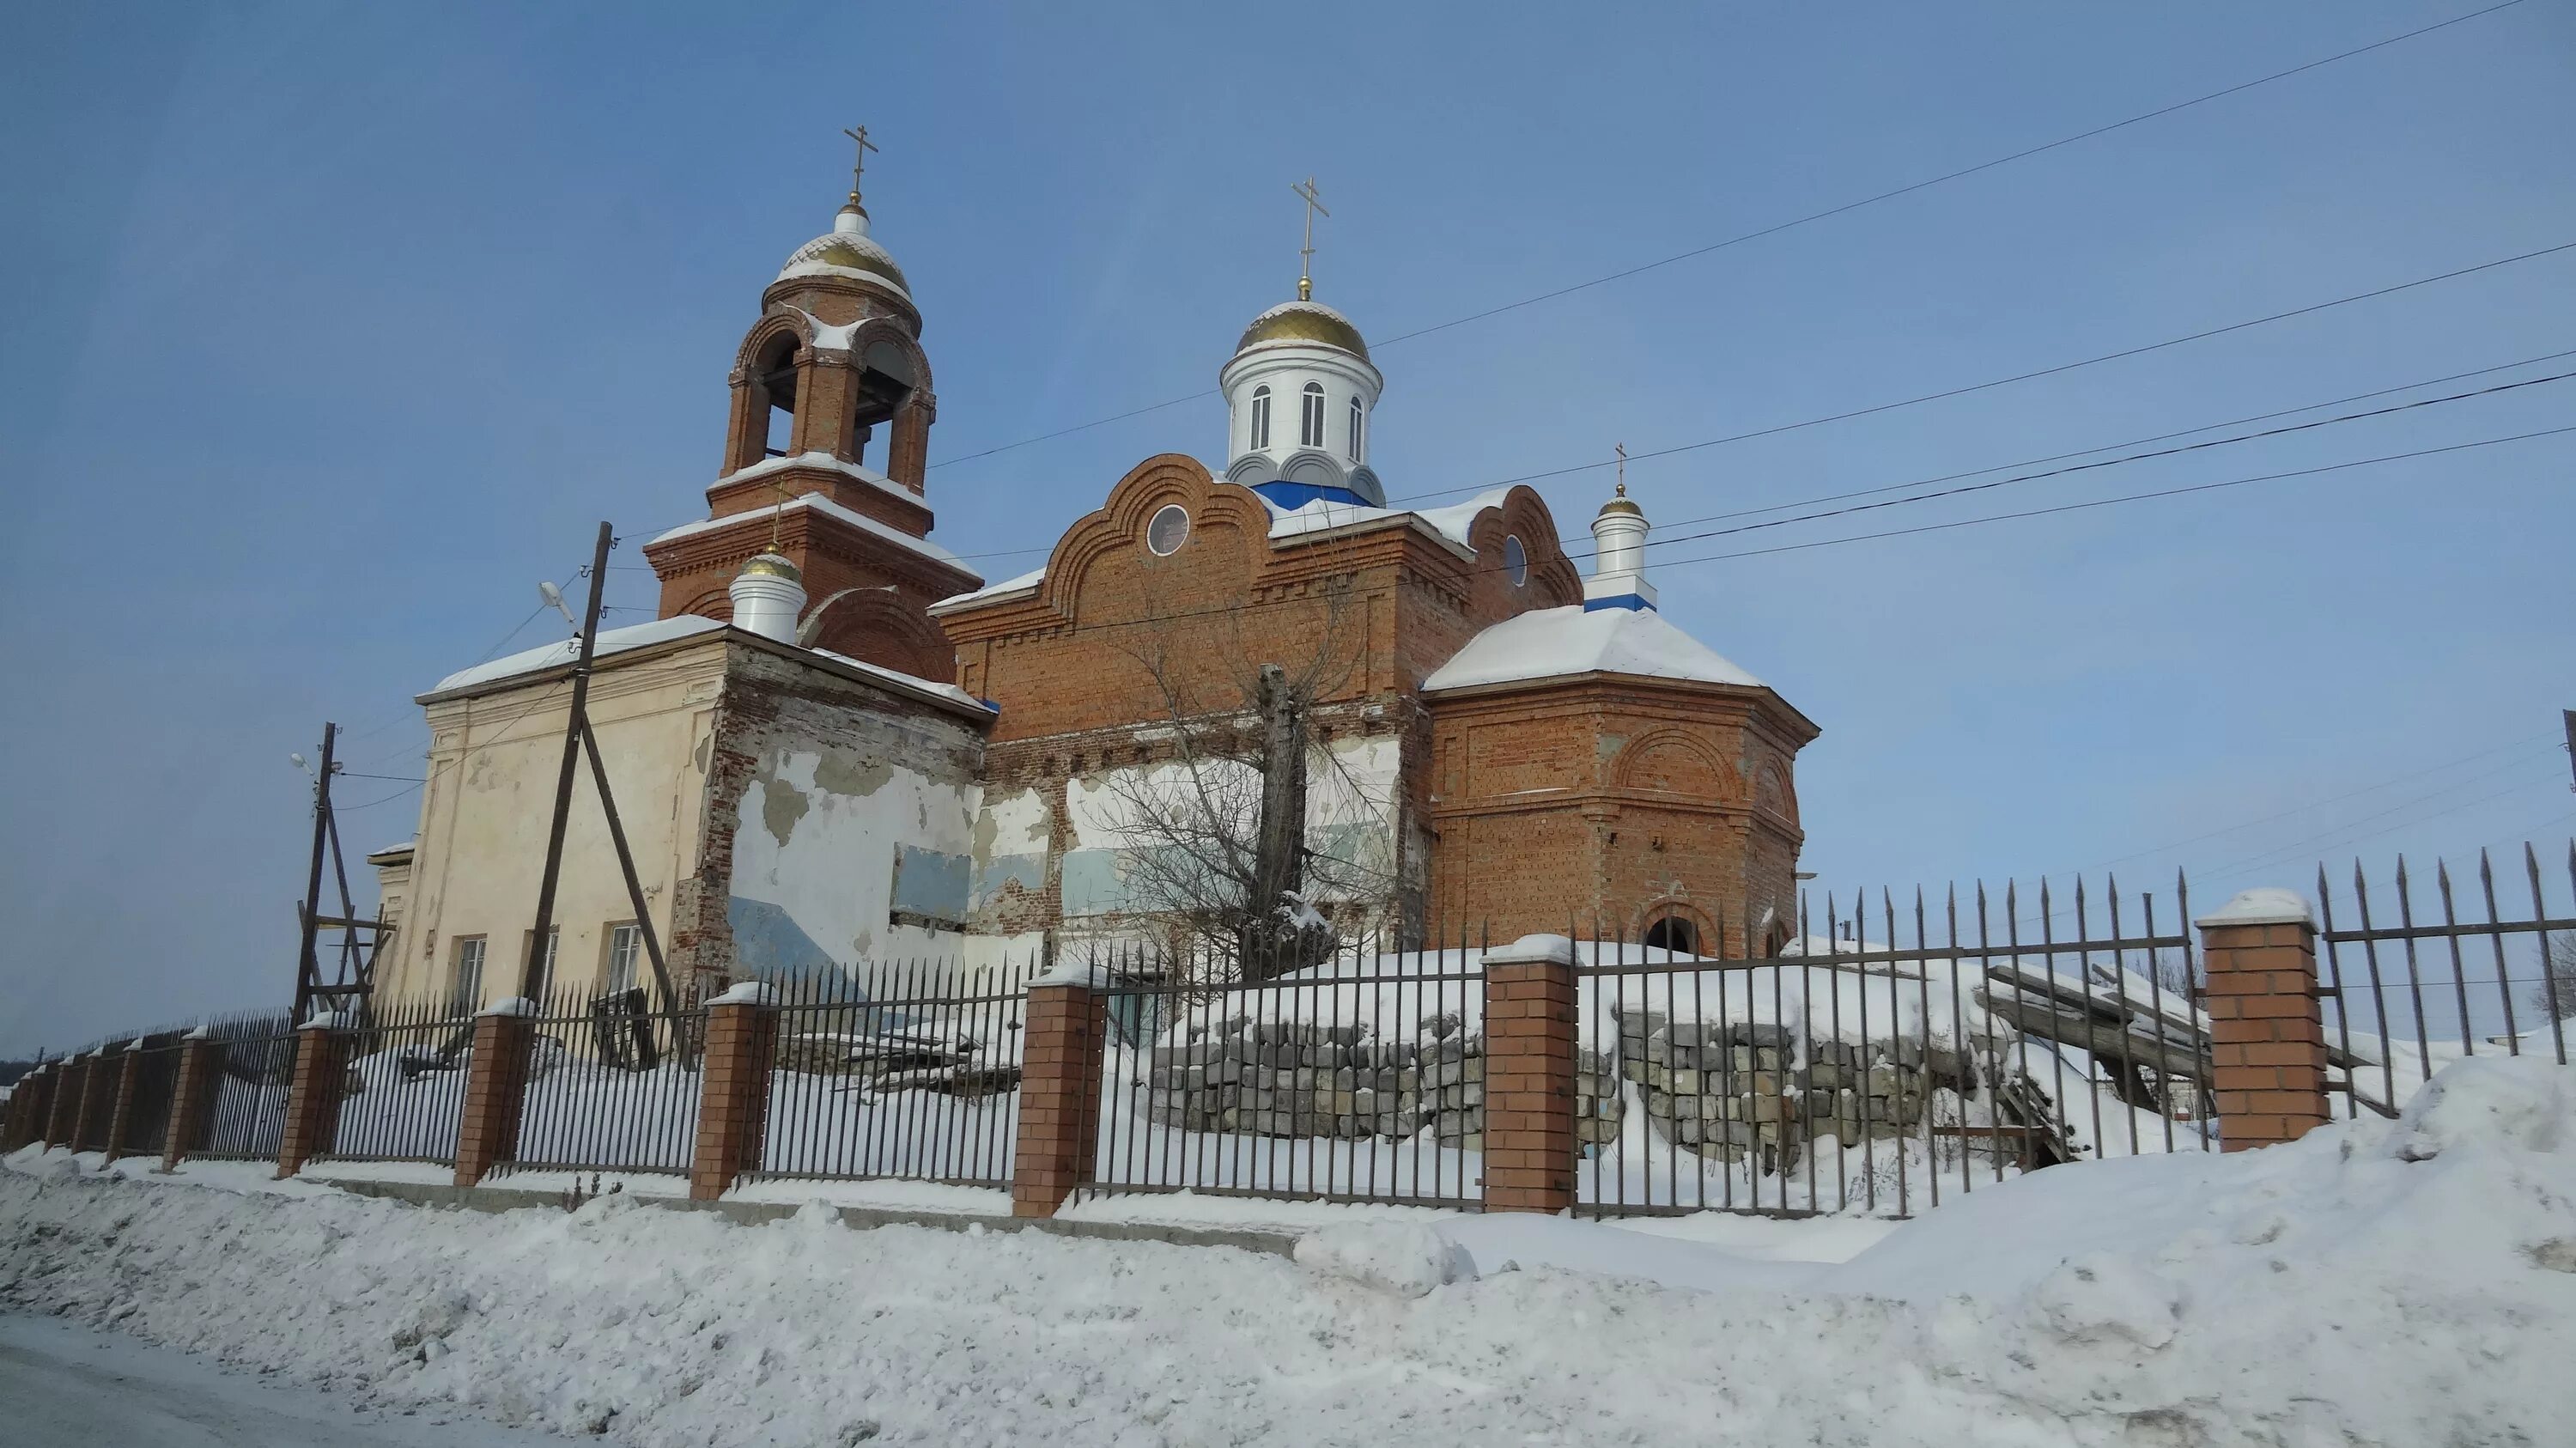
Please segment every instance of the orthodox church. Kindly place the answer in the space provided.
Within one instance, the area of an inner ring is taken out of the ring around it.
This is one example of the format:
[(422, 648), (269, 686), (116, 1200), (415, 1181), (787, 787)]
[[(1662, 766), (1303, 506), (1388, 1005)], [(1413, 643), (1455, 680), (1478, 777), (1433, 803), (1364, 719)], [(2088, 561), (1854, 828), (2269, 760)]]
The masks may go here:
[[(1791, 931), (1799, 826), (1793, 761), (1818, 728), (1766, 685), (1662, 618), (1646, 573), (1647, 517), (1622, 487), (1594, 517), (1588, 577), (1536, 491), (1510, 486), (1435, 507), (1399, 506), (1369, 462), (1384, 380), (1358, 327), (1299, 280), (1296, 297), (1254, 316), (1217, 372), (1225, 408), (1222, 465), (1177, 451), (1143, 458), (1062, 533), (1040, 569), (992, 583), (937, 541), (927, 473), (937, 400), (920, 307), (854, 187), (829, 230), (789, 252), (731, 362), (724, 442), (705, 517), (642, 544), (661, 586), (657, 621), (600, 633), (587, 706), (640, 878), (628, 887), (593, 800), (576, 799), (545, 965), (557, 986), (640, 984), (638, 888), (679, 990), (912, 958), (986, 968), (1056, 939), (1151, 936), (1174, 901), (1176, 826), (1155, 801), (1218, 790), (1258, 723), (1247, 702), (1264, 665), (1300, 689), (1310, 772), (1304, 800), (1307, 900), (1336, 926), (1412, 943), (1576, 927), (1712, 954), (1774, 951)], [(525, 962), (577, 650), (572, 640), (459, 671), (418, 697), (431, 725), (430, 778), (415, 839), (372, 856), (398, 933), (378, 989), (474, 1002), (508, 994)]]

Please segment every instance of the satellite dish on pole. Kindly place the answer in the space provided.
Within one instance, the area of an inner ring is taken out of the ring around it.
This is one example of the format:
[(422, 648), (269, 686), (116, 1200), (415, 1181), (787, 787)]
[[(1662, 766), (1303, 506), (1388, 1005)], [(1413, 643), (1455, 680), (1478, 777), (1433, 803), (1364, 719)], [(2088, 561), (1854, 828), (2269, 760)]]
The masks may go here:
[(540, 580), (538, 587), (543, 602), (557, 611), (578, 634), (580, 625), (570, 612), (559, 588), (553, 582)]

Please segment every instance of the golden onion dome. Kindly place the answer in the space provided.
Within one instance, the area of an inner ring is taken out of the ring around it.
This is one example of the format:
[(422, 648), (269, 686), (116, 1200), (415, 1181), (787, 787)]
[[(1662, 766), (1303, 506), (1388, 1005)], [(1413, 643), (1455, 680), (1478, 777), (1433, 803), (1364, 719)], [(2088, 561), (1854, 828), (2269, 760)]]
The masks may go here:
[(1605, 502), (1595, 517), (1618, 516), (1644, 517), (1641, 508), (1627, 497), (1623, 480), (1618, 484), (1613, 498)]
[(801, 572), (791, 560), (774, 552), (763, 552), (752, 557), (740, 570), (740, 576), (758, 576), (779, 577), (791, 582), (801, 582)]
[(1364, 339), (1347, 317), (1321, 304), (1303, 300), (1284, 303), (1265, 311), (1246, 328), (1237, 347), (1238, 354), (1265, 343), (1298, 343), (1330, 346), (1353, 353), (1366, 362), (1369, 356)]
[(777, 281), (795, 276), (852, 272), (868, 273), (887, 280), (908, 297), (908, 281), (889, 253), (868, 234), (865, 212), (844, 207), (833, 230), (798, 247), (782, 265)]

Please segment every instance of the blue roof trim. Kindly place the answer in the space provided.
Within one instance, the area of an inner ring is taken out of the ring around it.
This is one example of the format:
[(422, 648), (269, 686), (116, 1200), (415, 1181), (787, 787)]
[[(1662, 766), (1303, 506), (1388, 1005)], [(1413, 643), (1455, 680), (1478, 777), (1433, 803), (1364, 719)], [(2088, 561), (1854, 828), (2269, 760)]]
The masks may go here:
[(1583, 606), (1586, 613), (1611, 609), (1624, 609), (1634, 611), (1655, 611), (1655, 606), (1636, 593), (1586, 600)]
[(1342, 485), (1302, 483), (1285, 480), (1274, 480), (1251, 485), (1254, 491), (1276, 506), (1291, 511), (1318, 500), (1369, 507), (1378, 506), (1354, 490)]

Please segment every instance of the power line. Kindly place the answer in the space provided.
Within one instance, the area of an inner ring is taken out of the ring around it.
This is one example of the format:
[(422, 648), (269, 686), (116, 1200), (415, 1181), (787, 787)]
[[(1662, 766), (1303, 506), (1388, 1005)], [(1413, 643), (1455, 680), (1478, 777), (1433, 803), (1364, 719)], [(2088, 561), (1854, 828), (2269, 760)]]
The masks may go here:
[[(2576, 372), (2567, 372), (2296, 424), (1955, 487), (1731, 527), (1650, 540), (1648, 547), (1702, 540), (1953, 497), (2018, 484), (2268, 438), (2496, 394), (2576, 377)], [(1568, 556), (1592, 557), (1595, 553)]]
[[(1585, 291), (1961, 179), (2254, 89), (2514, 7), (2523, 0), (2503, 2), (2273, 73), (1991, 159), (1584, 281), (1385, 338), (1374, 344), (1379, 349)], [(984, 458), (1181, 405), (1212, 394), (1206, 389), (929, 465), (933, 468)]]
[[(2137, 356), (2382, 297), (2576, 249), (2576, 240), (2554, 245), (2229, 324), (2012, 375), (1789, 423), (1628, 455), (1631, 463), (1786, 433), (1966, 395)], [(1483, 483), (1402, 496), (1390, 501), (1411, 501), (1536, 481), (1612, 467), (1613, 461), (1598, 460)]]
[(1667, 560), (1667, 568), (1920, 534), (2142, 501), (2180, 496), (2278, 480), (2315, 475), (2381, 463), (2398, 461), (2576, 432), (2574, 425), (2314, 467), (2007, 513), (1865, 534), (1678, 560)]
[[(1672, 568), (1936, 532), (2135, 502), (2191, 495), (2260, 483), (2325, 474), (2385, 463), (2434, 456), (2576, 432), (2576, 424), (2558, 427), (2297, 469), (1904, 528), (1667, 561), (1658, 566)], [(1218, 616), (1308, 604), (1313, 599), (1302, 597), (1236, 602), (1129, 620), (1085, 622), (1087, 630), (1163, 626), (1193, 618)], [(1470, 570), (1470, 574), (1501, 571), (1497, 566)]]

